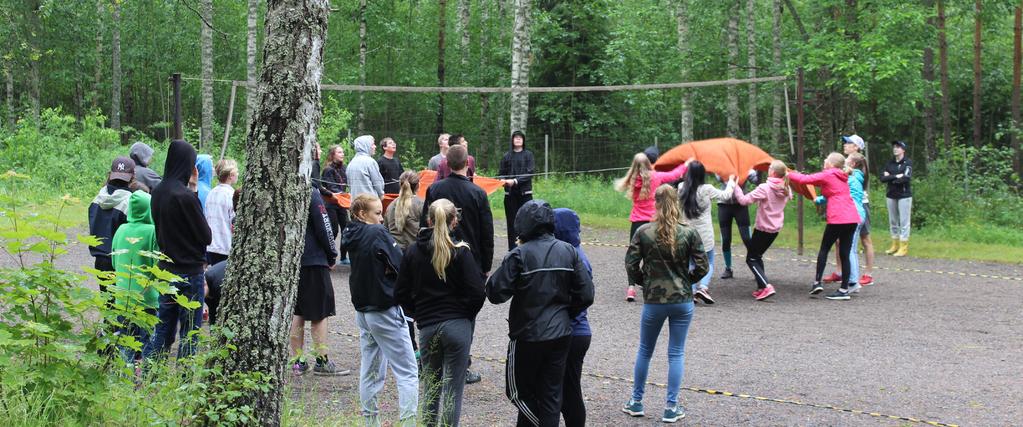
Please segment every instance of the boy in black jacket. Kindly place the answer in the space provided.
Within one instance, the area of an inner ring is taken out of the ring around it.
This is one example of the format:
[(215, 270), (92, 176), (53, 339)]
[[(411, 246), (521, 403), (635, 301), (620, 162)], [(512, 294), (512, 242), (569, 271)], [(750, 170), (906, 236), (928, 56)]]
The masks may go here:
[[(151, 209), (156, 231), (158, 245), (170, 261), (160, 260), (159, 267), (181, 277), (182, 281), (174, 283), (178, 293), (192, 301), (202, 304), (204, 299), (204, 277), (206, 248), (212, 241), (211, 233), (196, 192), (198, 173), (196, 166), (196, 152), (192, 146), (183, 140), (175, 140), (170, 143), (165, 164), (165, 177), (152, 192)], [(159, 319), (153, 338), (143, 349), (143, 354), (146, 359), (156, 352), (167, 352), (174, 340), (174, 333), (180, 325), (179, 333), (182, 340), (178, 352), (178, 358), (194, 354), (195, 340), (187, 337), (190, 331), (200, 329), (202, 322), (202, 309), (191, 310), (181, 307), (174, 300), (175, 294), (160, 295), (160, 304), (157, 315)]]
[(505, 153), (500, 163), (499, 175), (504, 183), (505, 195), (504, 202), (508, 233), (508, 250), (514, 249), (517, 236), (515, 228), (515, 216), (520, 207), (533, 198), (532, 179), (535, 169), (535, 165), (533, 153), (524, 147), (524, 134), (520, 130), (512, 133), (511, 150)]
[(513, 298), (509, 312), (509, 343), (506, 368), (507, 374), (506, 394), (519, 411), (518, 425), (558, 426), (559, 421), (564, 373), (573, 330), (572, 319), (592, 304), (594, 296), (592, 280), (582, 260), (572, 245), (554, 238), (554, 214), (550, 206), (543, 200), (528, 201), (517, 213), (515, 226), (520, 233), (519, 240), (521, 244), (506, 255), (501, 265), (487, 282), (487, 294), (490, 301), (496, 305)]

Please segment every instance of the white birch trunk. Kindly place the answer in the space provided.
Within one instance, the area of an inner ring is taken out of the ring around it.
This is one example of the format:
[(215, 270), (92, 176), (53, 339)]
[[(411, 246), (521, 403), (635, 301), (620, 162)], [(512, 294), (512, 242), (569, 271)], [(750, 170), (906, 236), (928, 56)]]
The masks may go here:
[(200, 152), (206, 150), (213, 137), (212, 127), (214, 118), (213, 87), (214, 66), (213, 61), (213, 39), (212, 35), (213, 11), (212, 0), (202, 0), (201, 5), (202, 22), (201, 27), (201, 49), (202, 83), (201, 96), (202, 100), (201, 131), (199, 147)]
[[(530, 45), (530, 37), (529, 28), (531, 16), (531, 0), (514, 0), (514, 24), (512, 42), (511, 87), (515, 89), (529, 87)], [(512, 91), (511, 98), (510, 131), (521, 131), (525, 133), (528, 119), (528, 92)]]

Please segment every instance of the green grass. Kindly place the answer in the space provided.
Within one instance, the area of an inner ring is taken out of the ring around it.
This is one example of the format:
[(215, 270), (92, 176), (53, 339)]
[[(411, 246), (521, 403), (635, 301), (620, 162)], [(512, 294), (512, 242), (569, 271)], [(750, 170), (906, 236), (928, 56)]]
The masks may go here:
[[(995, 226), (968, 220), (949, 225), (916, 228), (912, 231), (910, 255), (914, 257), (925, 258), (1021, 263), (1023, 259), (1023, 230), (1009, 227)], [(610, 178), (579, 177), (539, 179), (534, 182), (534, 197), (546, 200), (554, 207), (569, 207), (579, 213), (582, 223), (588, 227), (609, 229), (628, 230), (630, 226), (628, 216), (631, 209), (631, 202), (613, 189)], [(881, 256), (890, 243), (887, 227), (887, 212), (881, 199), (871, 204), (872, 232), (876, 253)], [(816, 253), (824, 227), (824, 220), (816, 212), (811, 202), (805, 203), (804, 247), (808, 253)], [(796, 248), (798, 243), (796, 202), (792, 201), (786, 209), (785, 226), (775, 243), (776, 247)], [(503, 218), (503, 193), (499, 191), (491, 195), (491, 201), (496, 217)], [(750, 207), (751, 216), (755, 216), (755, 207)], [(720, 231), (716, 230), (716, 236), (720, 236)]]

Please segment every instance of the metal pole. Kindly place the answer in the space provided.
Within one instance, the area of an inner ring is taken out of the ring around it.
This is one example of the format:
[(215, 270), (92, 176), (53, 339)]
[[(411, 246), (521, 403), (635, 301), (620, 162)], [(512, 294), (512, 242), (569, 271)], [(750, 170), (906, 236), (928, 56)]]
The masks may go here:
[(171, 81), (173, 92), (173, 126), (172, 139), (183, 140), (181, 104), (181, 93), (180, 89), (181, 83), (181, 73), (172, 73)]
[[(797, 86), (796, 90), (797, 106), (797, 170), (804, 171), (804, 165), (804, 92), (803, 69), (799, 68), (797, 75)], [(799, 197), (797, 202), (798, 218), (798, 241), (797, 254), (802, 256), (804, 251), (804, 197)]]
[(231, 88), (228, 113), (227, 117), (225, 130), (219, 159), (223, 160), (225, 156), (232, 124), (233, 113), (235, 102), (237, 84), (232, 83)]
[(546, 133), (544, 136), (544, 155), (545, 153), (544, 162), (544, 169), (545, 177), (547, 177), (549, 173), (549, 137)]

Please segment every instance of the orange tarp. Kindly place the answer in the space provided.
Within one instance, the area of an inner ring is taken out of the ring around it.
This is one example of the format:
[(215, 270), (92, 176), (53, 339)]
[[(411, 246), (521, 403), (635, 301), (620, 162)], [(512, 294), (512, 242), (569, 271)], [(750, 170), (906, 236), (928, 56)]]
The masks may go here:
[[(749, 170), (767, 171), (774, 158), (758, 147), (741, 140), (733, 138), (717, 138), (686, 143), (677, 146), (662, 154), (654, 166), (656, 170), (668, 171), (692, 157), (701, 162), (709, 173), (715, 174), (726, 180), (734, 174), (740, 184), (744, 184)], [(794, 191), (812, 200), (816, 197), (816, 190), (811, 186), (791, 185)]]
[[(477, 175), (472, 179), (474, 183), (485, 191), (488, 196), (499, 189), (503, 188), (503, 184), (500, 179), (490, 178)], [(418, 173), (420, 180), (417, 195), (420, 199), (425, 199), (427, 189), (435, 180), (437, 171), (423, 170)], [(345, 208), (349, 208), (351, 203), (351, 195), (347, 193), (336, 193), (333, 202)], [(390, 203), (398, 197), (398, 194), (386, 193), (383, 198), (382, 204), (385, 211)]]

